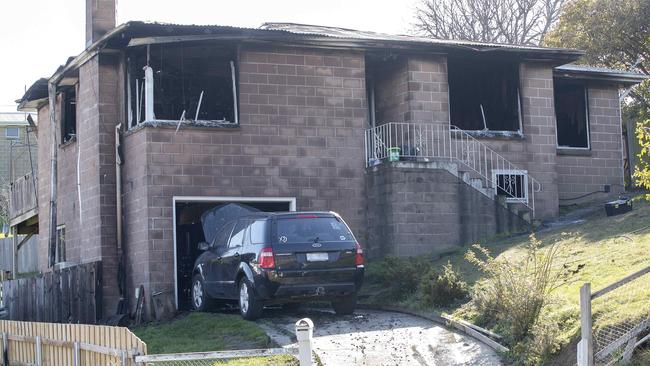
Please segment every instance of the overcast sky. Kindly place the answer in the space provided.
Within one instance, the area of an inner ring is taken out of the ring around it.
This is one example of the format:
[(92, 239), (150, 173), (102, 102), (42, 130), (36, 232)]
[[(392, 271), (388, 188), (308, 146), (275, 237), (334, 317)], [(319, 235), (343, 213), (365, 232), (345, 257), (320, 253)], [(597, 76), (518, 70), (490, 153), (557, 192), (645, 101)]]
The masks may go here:
[[(146, 20), (187, 24), (212, 24), (256, 27), (267, 21), (282, 22), (292, 22), (343, 27), (389, 33), (407, 33), (411, 26), (414, 8), (418, 0), (237, 0), (230, 1), (216, 0), (118, 0), (117, 17), (118, 24), (133, 20)], [(2, 0), (0, 7), (0, 95), (0, 110), (9, 111), (15, 110), (14, 100), (21, 96), (25, 88), (39, 78), (51, 76), (58, 66), (66, 61), (66, 57), (77, 55), (83, 50), (85, 42), (85, 0)]]

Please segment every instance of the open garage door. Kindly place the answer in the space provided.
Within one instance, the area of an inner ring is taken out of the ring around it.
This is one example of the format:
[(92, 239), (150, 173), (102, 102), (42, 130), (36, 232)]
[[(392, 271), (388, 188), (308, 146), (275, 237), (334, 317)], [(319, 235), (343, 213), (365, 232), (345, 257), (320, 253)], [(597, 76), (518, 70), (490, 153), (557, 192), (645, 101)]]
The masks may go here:
[(204, 233), (201, 223), (201, 217), (206, 211), (233, 203), (256, 210), (268, 212), (287, 211), (296, 211), (296, 199), (288, 197), (174, 197), (173, 201), (174, 213), (174, 253), (176, 304), (177, 310), (190, 310), (190, 294), (191, 278), (194, 261), (200, 253), (197, 248), (198, 243), (205, 240)]

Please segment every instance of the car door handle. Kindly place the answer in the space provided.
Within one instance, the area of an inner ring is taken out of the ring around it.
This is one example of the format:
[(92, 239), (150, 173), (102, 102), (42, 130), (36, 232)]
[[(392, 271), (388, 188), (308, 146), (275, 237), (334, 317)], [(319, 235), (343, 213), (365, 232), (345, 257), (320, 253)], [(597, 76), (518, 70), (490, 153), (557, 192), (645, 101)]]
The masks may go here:
[(234, 255), (235, 258), (239, 258), (240, 256), (240, 255), (237, 251)]

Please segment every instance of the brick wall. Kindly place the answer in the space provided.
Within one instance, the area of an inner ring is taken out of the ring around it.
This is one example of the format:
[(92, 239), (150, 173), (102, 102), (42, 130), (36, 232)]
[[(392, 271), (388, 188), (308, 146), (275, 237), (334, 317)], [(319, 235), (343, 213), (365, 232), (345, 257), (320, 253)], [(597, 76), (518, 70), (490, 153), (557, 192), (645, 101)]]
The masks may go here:
[[(140, 253), (137, 260), (146, 258), (148, 268), (131, 264), (137, 282), (144, 273), (141, 280), (149, 294), (153, 291), (174, 291), (172, 196), (297, 197), (297, 210), (331, 210), (340, 212), (360, 239), (365, 238), (364, 161), (363, 131), (367, 122), (364, 58), (361, 52), (330, 51), (298, 49), (280, 49), (248, 50), (241, 50), (239, 69), (240, 128), (207, 129), (183, 127), (175, 134), (175, 128), (144, 127), (128, 132), (125, 141), (127, 162), (124, 168), (125, 195), (124, 199), (127, 218), (127, 245), (132, 253)], [(143, 215), (146, 219), (147, 233), (139, 231)], [(147, 207), (144, 216), (141, 207)]]
[(422, 56), (416, 57), (409, 57), (408, 64), (408, 89), (409, 111), (407, 121), (449, 125), (449, 103), (447, 73), (447, 61), (445, 56)]
[[(77, 139), (58, 147), (57, 174), (57, 224), (66, 226), (66, 260), (75, 263), (83, 263), (99, 260), (103, 261), (103, 290), (104, 310), (106, 314), (115, 312), (118, 297), (116, 276), (117, 262), (115, 239), (115, 208), (114, 127), (117, 123), (119, 107), (117, 60), (114, 56), (100, 55), (91, 59), (80, 68), (77, 95)], [(50, 224), (49, 220), (51, 128), (48, 106), (39, 110), (39, 167), (39, 243), (39, 268), (43, 271), (48, 271), (48, 248)], [(57, 145), (60, 140), (60, 122), (61, 99), (57, 99)], [(79, 156), (81, 204), (79, 204), (77, 181), (77, 160)]]
[[(588, 89), (589, 117), (589, 123), (591, 150), (586, 152), (578, 152), (573, 155), (564, 155), (572, 152), (558, 150), (557, 162), (559, 195), (561, 199), (574, 198), (589, 193), (604, 190), (604, 185), (612, 185), (612, 194), (623, 192), (624, 186), (622, 152), (622, 136), (618, 94), (618, 88), (614, 85), (590, 85)], [(587, 200), (603, 198), (604, 194), (589, 195), (581, 200), (564, 201), (560, 203), (575, 203)]]
[[(385, 163), (369, 169), (367, 181), (368, 204), (368, 254), (372, 259), (390, 254), (400, 256), (431, 255), (435, 256), (457, 250), (462, 246), (498, 233), (516, 230), (525, 226), (525, 222), (513, 215), (501, 205), (470, 187), (448, 171), (427, 163)], [(447, 164), (449, 169), (455, 169), (455, 164)]]

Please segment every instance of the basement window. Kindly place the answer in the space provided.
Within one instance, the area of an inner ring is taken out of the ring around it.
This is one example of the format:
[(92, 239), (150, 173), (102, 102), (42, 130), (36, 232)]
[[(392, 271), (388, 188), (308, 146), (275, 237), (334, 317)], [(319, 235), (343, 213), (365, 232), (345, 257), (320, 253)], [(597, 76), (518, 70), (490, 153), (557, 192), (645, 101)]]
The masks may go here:
[(469, 61), (451, 58), (448, 61), (448, 76), (451, 124), (463, 130), (476, 131), (521, 132), (521, 105), (519, 93), (519, 65), (515, 62), (480, 60)]
[(493, 182), (495, 182), (495, 194), (498, 196), (505, 196), (508, 203), (528, 203), (528, 175), (526, 170), (499, 170), (495, 169), (493, 172)]
[[(138, 47), (129, 53), (127, 75), (128, 83), (127, 96), (129, 108), (128, 113), (129, 125), (132, 127), (146, 120), (169, 121), (208, 121), (222, 123), (238, 123), (237, 106), (237, 98), (236, 53), (234, 47), (222, 47), (197, 43), (181, 44), (163, 44)], [(152, 90), (152, 102), (148, 103), (149, 94)], [(152, 111), (148, 112), (148, 106), (152, 106)]]
[(66, 143), (76, 136), (77, 121), (76, 98), (76, 94), (75, 85), (66, 89), (61, 93), (62, 99), (61, 134), (61, 144)]
[(574, 149), (590, 149), (589, 131), (588, 110), (588, 93), (587, 88), (584, 83), (576, 81), (564, 80), (554, 80), (554, 92), (557, 134), (557, 144), (559, 148)]

